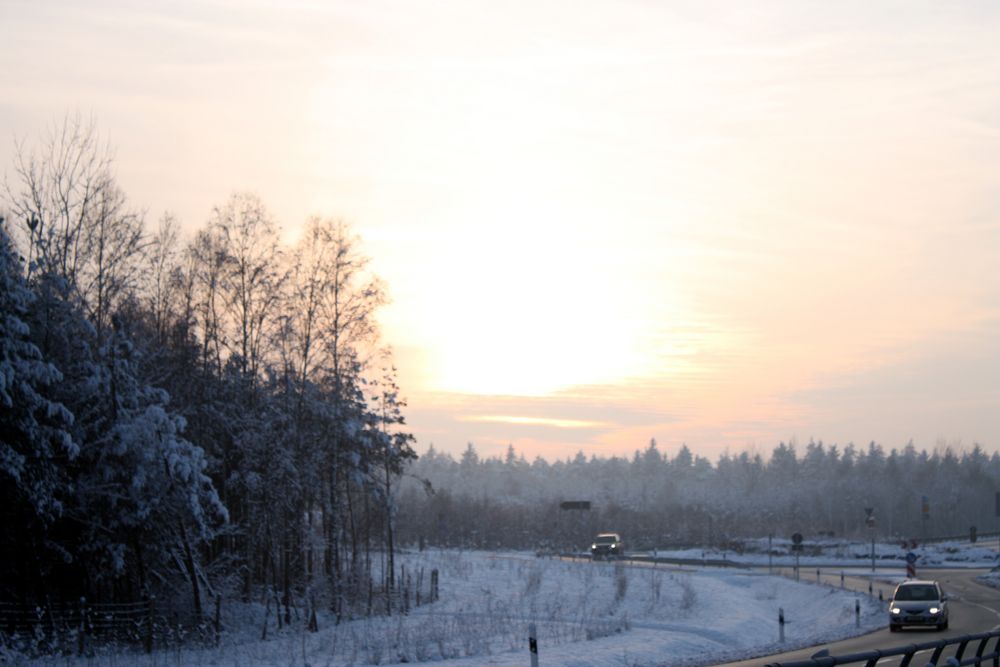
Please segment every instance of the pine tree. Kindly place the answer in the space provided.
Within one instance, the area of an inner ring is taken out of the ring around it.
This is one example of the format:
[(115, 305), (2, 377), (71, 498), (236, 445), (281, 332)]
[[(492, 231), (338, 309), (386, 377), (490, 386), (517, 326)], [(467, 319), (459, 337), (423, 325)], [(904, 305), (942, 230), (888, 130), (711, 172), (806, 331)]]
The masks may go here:
[(40, 587), (45, 560), (41, 555), (47, 550), (46, 545), (56, 546), (54, 539), (46, 539), (46, 533), (64, 513), (69, 492), (66, 466), (76, 458), (80, 450), (69, 432), (74, 416), (53, 394), (52, 388), (62, 380), (62, 375), (54, 365), (46, 361), (37, 345), (30, 338), (30, 314), (36, 300), (25, 281), (21, 259), (14, 251), (4, 218), (0, 215), (0, 497), (5, 523), (3, 542), (10, 540), (11, 553), (34, 554), (40, 557), (18, 562), (7, 561), (0, 564), (5, 584), (13, 584), (20, 589), (19, 597), (26, 598), (28, 594), (24, 587), (32, 580)]

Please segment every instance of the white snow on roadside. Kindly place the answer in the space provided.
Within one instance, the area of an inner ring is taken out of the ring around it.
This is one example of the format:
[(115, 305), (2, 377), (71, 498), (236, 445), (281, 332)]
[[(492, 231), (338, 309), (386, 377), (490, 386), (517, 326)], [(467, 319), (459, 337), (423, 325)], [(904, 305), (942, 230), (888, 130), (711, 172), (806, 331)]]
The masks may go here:
[[(868, 596), (817, 583), (804, 572), (801, 582), (768, 574), (766, 553), (725, 554), (726, 561), (741, 558), (741, 567), (706, 567), (564, 560), (517, 552), (496, 553), (440, 550), (401, 554), (398, 560), (414, 578), (420, 575), (425, 600), (431, 570), (440, 573), (440, 600), (411, 609), (409, 613), (334, 624), (330, 617), (320, 616), (320, 632), (309, 634), (299, 622), (260, 641), (260, 609), (246, 607), (242, 627), (231, 627), (219, 647), (160, 650), (151, 655), (111, 653), (80, 661), (63, 657), (38, 664), (261, 665), (387, 665), (438, 664), (444, 667), (522, 667), (529, 664), (528, 634), (531, 623), (537, 627), (539, 664), (544, 667), (708, 665), (828, 642), (872, 631), (886, 625), (885, 604)], [(920, 559), (939, 566), (993, 566), (996, 552), (969, 545), (929, 545), (920, 549)], [(852, 549), (835, 545), (828, 554), (815, 551), (801, 559), (803, 568), (867, 566), (854, 555), (864, 544)], [(899, 562), (880, 559), (876, 577), (890, 582), (904, 577)], [(785, 642), (779, 642), (778, 609), (785, 611)], [(695, 552), (656, 552), (659, 557), (692, 558)], [(703, 554), (707, 562), (723, 558), (722, 551)], [(856, 600), (861, 610), (859, 627), (855, 612)], [(774, 564), (787, 567), (787, 558)]]

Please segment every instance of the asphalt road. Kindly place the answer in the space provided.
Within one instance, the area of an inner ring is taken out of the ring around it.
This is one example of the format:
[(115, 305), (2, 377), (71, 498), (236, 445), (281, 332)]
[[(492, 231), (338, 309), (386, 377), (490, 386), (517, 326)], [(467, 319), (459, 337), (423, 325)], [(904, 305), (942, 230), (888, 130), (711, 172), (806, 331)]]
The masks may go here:
[[(931, 629), (909, 629), (896, 633), (888, 631), (888, 617), (885, 628), (859, 637), (814, 647), (727, 664), (725, 667), (760, 667), (769, 664), (806, 660), (821, 649), (827, 649), (830, 655), (843, 655), (891, 648), (1000, 629), (1000, 591), (977, 583), (974, 578), (988, 571), (981, 569), (925, 570), (920, 571), (921, 578), (938, 580), (949, 597), (950, 612), (949, 629), (942, 632)], [(867, 593), (870, 577), (862, 570), (853, 570), (858, 576), (851, 576), (851, 570), (845, 570), (844, 587)], [(881, 589), (887, 607), (893, 586), (874, 582), (872, 592), (877, 597)], [(825, 582), (840, 586), (840, 572), (826, 574), (821, 572), (820, 578)], [(893, 667), (901, 662), (900, 657), (882, 658), (878, 663), (882, 667)], [(911, 664), (924, 666), (930, 658), (929, 650), (926, 655), (919, 654)], [(799, 578), (816, 580), (816, 571), (802, 568)], [(966, 649), (966, 657), (975, 653), (978, 643)], [(954, 651), (945, 651), (940, 662)], [(988, 650), (992, 651), (994, 647), (991, 641)]]

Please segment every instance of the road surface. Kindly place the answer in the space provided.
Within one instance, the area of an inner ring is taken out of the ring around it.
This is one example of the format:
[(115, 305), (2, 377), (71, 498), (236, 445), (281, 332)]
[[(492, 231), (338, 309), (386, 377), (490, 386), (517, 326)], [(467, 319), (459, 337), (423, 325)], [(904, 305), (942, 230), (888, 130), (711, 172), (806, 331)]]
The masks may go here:
[[(888, 616), (885, 628), (859, 637), (805, 649), (738, 662), (729, 663), (724, 667), (762, 667), (769, 664), (806, 660), (822, 648), (828, 649), (830, 655), (841, 655), (897, 647), (1000, 629), (1000, 590), (977, 583), (974, 578), (988, 571), (984, 569), (923, 569), (920, 574), (923, 578), (939, 580), (949, 598), (950, 612), (949, 629), (942, 632), (931, 629), (909, 629), (893, 634), (888, 629)], [(866, 592), (870, 578), (858, 570), (846, 570), (845, 585), (849, 588)], [(892, 585), (874, 582), (872, 590), (876, 597), (880, 590), (887, 606), (893, 589)], [(819, 575), (824, 582), (839, 585), (841, 575), (837, 572)], [(893, 667), (900, 664), (901, 658), (884, 658), (878, 662), (880, 667)], [(815, 571), (804, 568), (799, 572), (802, 579), (810, 577), (815, 581)], [(923, 665), (930, 659), (930, 652), (926, 656), (920, 655), (910, 664)], [(975, 652), (977, 643), (966, 649), (966, 657)], [(943, 659), (952, 653), (946, 650)], [(988, 648), (993, 651), (993, 641)]]

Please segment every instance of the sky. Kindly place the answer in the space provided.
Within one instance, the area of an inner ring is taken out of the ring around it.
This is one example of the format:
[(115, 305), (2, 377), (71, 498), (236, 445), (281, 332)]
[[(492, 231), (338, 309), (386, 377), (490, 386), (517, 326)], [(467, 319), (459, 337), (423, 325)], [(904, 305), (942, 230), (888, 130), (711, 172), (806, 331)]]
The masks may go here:
[(10, 176), (16, 138), (32, 142), (69, 112), (90, 115), (113, 147), (118, 181), (151, 225), (169, 210), (192, 232), (234, 191), (252, 190), (266, 202), (290, 241), (312, 213), (350, 222), (393, 300), (381, 313), (383, 340), (392, 346), (417, 448), (459, 453), (472, 441), (480, 455), (500, 455), (511, 445), (527, 457), (628, 456), (654, 439), (669, 456), (683, 445), (708, 458), (750, 449), (766, 456), (778, 442), (903, 446), (1000, 449), (1000, 40), (1000, 7), (991, 2), (660, 1), (510, 0), (169, 2), (0, 0), (0, 172)]

